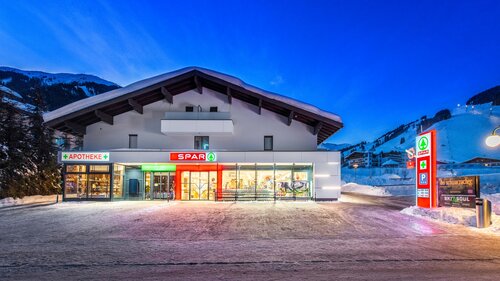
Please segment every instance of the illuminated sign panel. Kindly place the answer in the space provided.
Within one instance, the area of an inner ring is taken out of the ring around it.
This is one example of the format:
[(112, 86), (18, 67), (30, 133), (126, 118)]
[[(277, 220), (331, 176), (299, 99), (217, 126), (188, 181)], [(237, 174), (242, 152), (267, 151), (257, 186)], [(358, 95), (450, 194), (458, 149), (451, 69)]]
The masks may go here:
[(62, 152), (61, 155), (61, 161), (64, 162), (109, 162), (110, 157), (110, 153), (108, 152)]
[(217, 160), (216, 153), (214, 152), (173, 152), (171, 153), (170, 154), (170, 160), (173, 161), (198, 161), (214, 162)]
[(416, 137), (416, 152), (415, 156), (416, 176), (416, 202), (418, 207), (431, 208), (437, 206), (437, 192), (436, 171), (437, 173), (436, 164), (436, 134), (435, 130), (430, 130), (432, 131), (422, 133)]
[(176, 165), (174, 164), (145, 164), (141, 165), (141, 171), (154, 172), (172, 172), (176, 171)]
[(439, 202), (439, 206), (450, 207), (476, 208), (475, 200), (480, 196), (480, 183), (479, 176), (462, 176), (464, 177), (438, 178)]

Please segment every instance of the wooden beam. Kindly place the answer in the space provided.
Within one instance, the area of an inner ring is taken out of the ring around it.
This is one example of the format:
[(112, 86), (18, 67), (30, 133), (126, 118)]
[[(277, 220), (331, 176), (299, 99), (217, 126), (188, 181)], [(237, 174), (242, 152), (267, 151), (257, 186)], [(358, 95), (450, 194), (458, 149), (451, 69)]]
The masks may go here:
[(295, 114), (294, 111), (290, 111), (288, 118), (288, 121), (287, 125), (290, 126), (292, 122), (294, 115)]
[(135, 111), (141, 114), (143, 114), (143, 106), (138, 103), (138, 102), (133, 99), (128, 99), (128, 102), (130, 106), (132, 106)]
[(173, 96), (168, 90), (166, 87), (161, 87), (161, 91), (167, 102), (170, 102), (168, 103), (173, 104)]
[(200, 94), (204, 93), (202, 91), (202, 85), (199, 77), (198, 76), (194, 76), (194, 79), (198, 93)]
[(113, 116), (106, 113), (98, 109), (94, 111), (95, 115), (102, 121), (111, 125), (113, 125)]
[(262, 99), (259, 99), (258, 106), (259, 107), (258, 110), (258, 114), (261, 115), (262, 111)]
[(86, 133), (86, 127), (81, 125), (74, 122), (69, 121), (65, 121), (64, 123), (66, 127), (70, 128), (72, 131), (76, 133), (81, 135), (85, 135)]
[(226, 92), (228, 100), (228, 103), (231, 104), (232, 104), (232, 100), (231, 89), (230, 87), (227, 87)]
[(323, 123), (322, 122), (318, 122), (314, 127), (313, 135), (317, 135), (321, 129), (323, 125)]

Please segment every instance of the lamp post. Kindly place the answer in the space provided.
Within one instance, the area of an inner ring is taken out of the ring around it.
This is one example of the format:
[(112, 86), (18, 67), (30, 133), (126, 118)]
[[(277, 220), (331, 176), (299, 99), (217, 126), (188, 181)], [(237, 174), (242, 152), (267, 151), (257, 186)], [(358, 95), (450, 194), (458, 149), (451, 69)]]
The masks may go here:
[(357, 179), (357, 173), (356, 172), (359, 165), (356, 163), (355, 164), (354, 162), (353, 167), (355, 170), (355, 182)]
[(497, 126), (492, 132), (492, 134), (485, 139), (485, 141), (486, 145), (493, 148), (499, 146), (500, 144), (500, 136), (496, 134), (496, 132), (499, 128), (500, 130), (500, 126)]

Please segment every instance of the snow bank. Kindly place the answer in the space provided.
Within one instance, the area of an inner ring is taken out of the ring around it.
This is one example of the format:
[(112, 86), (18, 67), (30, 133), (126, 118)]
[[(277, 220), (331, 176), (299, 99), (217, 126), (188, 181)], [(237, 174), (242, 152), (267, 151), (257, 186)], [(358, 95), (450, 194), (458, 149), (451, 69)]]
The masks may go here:
[(415, 195), (415, 187), (413, 186), (396, 185), (392, 186), (376, 186), (364, 185), (353, 183), (346, 183), (342, 185), (341, 190), (343, 192), (349, 192), (362, 194), (374, 196), (408, 196)]
[(11, 197), (6, 198), (0, 200), (0, 207), (5, 207), (17, 205), (31, 204), (46, 203), (52, 203), (56, 202), (57, 198), (57, 195), (35, 195), (33, 196), (26, 196), (22, 198), (19, 198), (15, 199)]
[[(399, 211), (402, 213), (408, 215), (420, 217), (436, 221), (453, 224), (462, 225), (469, 227), (477, 228), (476, 219), (476, 213), (475, 209), (467, 208), (458, 208), (450, 207), (452, 208), (445, 207), (429, 209), (412, 206)], [(492, 225), (485, 231), (500, 234), (500, 217), (492, 213)]]
[(490, 202), (491, 200), (492, 208), (492, 212), (497, 213), (495, 214), (500, 215), (500, 193), (492, 194), (483, 194), (482, 192), (481, 197), (489, 200)]

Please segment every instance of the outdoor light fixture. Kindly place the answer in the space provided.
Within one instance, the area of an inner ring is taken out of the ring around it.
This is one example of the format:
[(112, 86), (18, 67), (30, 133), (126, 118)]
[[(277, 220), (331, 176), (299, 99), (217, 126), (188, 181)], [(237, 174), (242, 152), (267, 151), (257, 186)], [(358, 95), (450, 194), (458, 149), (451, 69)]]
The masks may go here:
[(330, 177), (330, 175), (328, 174), (315, 174), (314, 177), (319, 178), (323, 178)]
[(334, 165), (339, 164), (339, 162), (328, 162), (329, 165)]
[(498, 146), (499, 144), (500, 146), (500, 136), (496, 134), (496, 132), (499, 128), (500, 130), (500, 126), (497, 126), (493, 131), (491, 135), (486, 138), (485, 141), (486, 145), (493, 148)]

